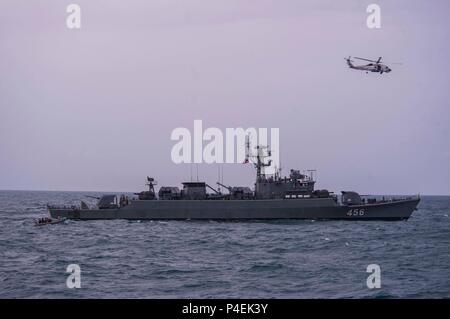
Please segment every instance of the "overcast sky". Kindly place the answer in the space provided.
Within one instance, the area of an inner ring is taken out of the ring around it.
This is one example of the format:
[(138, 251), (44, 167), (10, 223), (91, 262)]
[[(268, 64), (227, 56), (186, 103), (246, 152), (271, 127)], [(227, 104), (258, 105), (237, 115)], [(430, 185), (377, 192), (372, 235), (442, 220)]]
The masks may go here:
[[(193, 128), (193, 120), (202, 119), (204, 127), (275, 127), (280, 129), (281, 164), (286, 174), (290, 168), (317, 169), (318, 187), (335, 191), (354, 190), (364, 194), (450, 194), (449, 14), (450, 1), (376, 1), (381, 7), (381, 29), (368, 29), (366, 7), (374, 1), (227, 0), (73, 1), (82, 7), (81, 30), (71, 30), (66, 27), (66, 8), (72, 1), (33, 1), (1, 0), (0, 6), (0, 189), (140, 191), (147, 175), (154, 176), (161, 185), (176, 185), (189, 178), (191, 164), (172, 164), (170, 133), (177, 127)], [(380, 56), (387, 62), (402, 62), (402, 65), (390, 65), (393, 71), (387, 74), (366, 73), (348, 69), (343, 58), (349, 55), (376, 58)], [(224, 164), (225, 184), (252, 185), (255, 171), (248, 165)], [(217, 165), (201, 164), (198, 169), (200, 177), (213, 185), (217, 179)]]

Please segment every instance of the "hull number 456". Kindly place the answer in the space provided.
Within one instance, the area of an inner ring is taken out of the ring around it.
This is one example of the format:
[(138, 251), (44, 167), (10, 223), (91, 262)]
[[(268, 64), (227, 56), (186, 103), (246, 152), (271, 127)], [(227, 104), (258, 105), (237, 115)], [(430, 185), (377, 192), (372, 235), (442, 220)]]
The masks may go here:
[(364, 216), (365, 214), (365, 210), (363, 209), (351, 209), (345, 214), (348, 216)]

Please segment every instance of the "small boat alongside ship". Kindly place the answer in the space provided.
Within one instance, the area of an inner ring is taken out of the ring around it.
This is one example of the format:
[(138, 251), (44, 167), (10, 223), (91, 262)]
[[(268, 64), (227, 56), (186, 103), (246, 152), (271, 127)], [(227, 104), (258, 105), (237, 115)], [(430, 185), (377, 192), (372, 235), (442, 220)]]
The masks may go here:
[(42, 226), (46, 225), (57, 224), (65, 221), (67, 218), (60, 217), (54, 218), (45, 217), (41, 218), (37, 219), (39, 220), (35, 220), (35, 226)]
[(236, 186), (227, 186), (222, 183), (216, 183), (226, 189), (226, 193), (209, 185), (205, 182), (197, 181), (184, 182), (181, 190), (174, 186), (162, 186), (156, 194), (155, 187), (156, 183), (153, 178), (147, 177), (148, 190), (136, 194), (138, 198), (129, 198), (124, 195), (108, 194), (98, 198), (98, 202), (94, 208), (88, 206), (83, 200), (79, 206), (62, 207), (48, 205), (51, 218), (61, 218), (85, 220), (101, 219), (168, 220), (247, 220), (270, 219), (308, 219), (315, 220), (319, 219), (364, 220), (405, 220), (409, 218), (420, 202), (420, 196), (381, 198), (366, 198), (353, 191), (343, 191), (341, 197), (327, 190), (314, 190), (315, 182), (312, 175), (303, 174), (298, 170), (290, 170), (289, 176), (282, 177), (280, 172), (270, 175), (264, 173), (264, 168), (270, 165), (270, 161), (266, 162), (263, 152), (264, 147), (256, 146), (257, 154), (252, 162), (256, 169), (256, 179), (253, 190), (248, 187)]

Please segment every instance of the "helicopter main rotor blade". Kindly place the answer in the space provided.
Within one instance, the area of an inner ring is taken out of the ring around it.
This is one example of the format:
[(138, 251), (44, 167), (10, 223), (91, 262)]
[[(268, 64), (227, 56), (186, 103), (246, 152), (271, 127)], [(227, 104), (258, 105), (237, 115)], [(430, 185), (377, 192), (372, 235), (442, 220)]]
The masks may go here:
[(354, 58), (356, 59), (363, 60), (371, 62), (373, 62), (377, 63), (377, 61), (363, 58), (355, 57)]

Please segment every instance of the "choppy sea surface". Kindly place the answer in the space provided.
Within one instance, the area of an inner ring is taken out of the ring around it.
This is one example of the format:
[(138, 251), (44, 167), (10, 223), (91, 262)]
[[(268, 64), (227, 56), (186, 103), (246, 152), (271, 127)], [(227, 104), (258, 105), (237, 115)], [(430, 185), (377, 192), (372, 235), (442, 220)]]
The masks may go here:
[[(450, 197), (423, 197), (418, 209), (408, 221), (262, 221), (240, 222), (190, 221), (133, 221), (119, 220), (97, 221), (67, 221), (59, 224), (35, 227), (33, 221), (47, 214), (46, 204), (76, 204), (87, 193), (58, 192), (0, 191), (0, 298), (450, 298)], [(69, 274), (65, 271), (69, 264), (78, 264), (81, 269), (81, 289), (70, 289), (65, 285)], [(369, 264), (378, 264), (381, 269), (381, 288), (369, 289), (365, 281), (369, 275), (366, 271)]]

